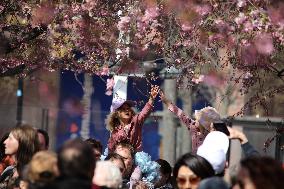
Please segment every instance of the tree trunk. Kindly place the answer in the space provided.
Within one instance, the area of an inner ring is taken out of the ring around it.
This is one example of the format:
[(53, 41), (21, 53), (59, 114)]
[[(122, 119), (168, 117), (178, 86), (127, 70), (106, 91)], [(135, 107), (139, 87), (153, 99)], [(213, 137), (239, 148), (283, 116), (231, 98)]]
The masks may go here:
[(80, 134), (83, 139), (86, 139), (90, 137), (90, 127), (91, 109), (91, 98), (93, 91), (92, 81), (92, 77), (90, 75), (86, 74), (84, 74), (85, 79), (84, 82), (84, 92), (83, 101), (84, 109), (84, 113), (82, 117), (82, 124)]

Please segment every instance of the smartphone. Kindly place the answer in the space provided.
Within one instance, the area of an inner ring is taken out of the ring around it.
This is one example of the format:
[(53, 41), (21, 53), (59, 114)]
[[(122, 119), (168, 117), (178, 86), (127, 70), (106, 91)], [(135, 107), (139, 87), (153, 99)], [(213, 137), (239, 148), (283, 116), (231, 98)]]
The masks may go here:
[(213, 127), (214, 127), (216, 131), (218, 131), (222, 132), (228, 136), (230, 135), (229, 131), (225, 123), (223, 122), (215, 122), (214, 124), (213, 122)]

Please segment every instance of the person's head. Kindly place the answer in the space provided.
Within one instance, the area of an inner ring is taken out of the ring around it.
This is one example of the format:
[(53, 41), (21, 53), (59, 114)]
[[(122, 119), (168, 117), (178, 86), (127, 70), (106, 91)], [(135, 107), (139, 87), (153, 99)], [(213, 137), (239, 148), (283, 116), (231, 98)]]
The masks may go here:
[(47, 132), (45, 130), (41, 129), (37, 129), (38, 136), (40, 145), (40, 150), (48, 150), (49, 146), (49, 136)]
[(125, 177), (129, 177), (130, 176), (133, 169), (134, 163), (134, 156), (135, 154), (134, 149), (130, 144), (126, 143), (118, 143), (115, 147), (114, 153), (116, 153), (120, 155), (123, 159), (126, 168), (125, 171)]
[(131, 119), (135, 114), (134, 110), (132, 109), (130, 104), (126, 103), (125, 103), (116, 110), (118, 118), (121, 120), (131, 120)]
[(92, 138), (89, 138), (84, 141), (86, 142), (92, 147), (94, 155), (96, 160), (99, 160), (101, 156), (103, 148), (103, 147), (100, 141), (96, 140)]
[(120, 170), (112, 163), (108, 161), (98, 161), (96, 165), (95, 173), (93, 179), (93, 184), (98, 185), (96, 186), (106, 187), (110, 189), (118, 189), (122, 184), (122, 176)]
[(160, 165), (160, 177), (155, 183), (155, 188), (158, 188), (168, 183), (170, 183), (171, 178), (172, 168), (169, 163), (165, 160), (161, 159), (159, 159), (155, 161)]
[(201, 128), (205, 128), (208, 131), (212, 130), (212, 123), (215, 122), (221, 121), (221, 117), (220, 115), (215, 108), (211, 107), (208, 106), (200, 110), (196, 110), (195, 113), (195, 117), (201, 127)]
[(31, 183), (45, 184), (51, 181), (56, 178), (59, 174), (58, 168), (57, 165), (57, 157), (56, 153), (49, 151), (43, 150), (45, 151), (40, 151), (35, 154), (34, 155), (31, 160), (27, 167), (26, 173), (27, 180)]
[(218, 175), (223, 176), (226, 164), (227, 157), (227, 153), (229, 146), (229, 140), (228, 136), (223, 133), (219, 131), (212, 131), (207, 135), (202, 144), (198, 149), (196, 154), (206, 159), (212, 166), (214, 170), (216, 175)]
[(116, 102), (117, 101), (113, 101), (111, 109), (111, 113), (107, 116), (106, 122), (107, 128), (108, 130), (113, 131), (116, 126), (120, 125), (121, 122), (128, 123), (130, 122), (132, 118), (135, 114), (135, 111), (131, 108), (133, 107), (135, 103), (132, 101), (119, 100)]
[(280, 162), (278, 162), (270, 157), (250, 157), (241, 161), (241, 166), (238, 175), (239, 187), (242, 189), (276, 189), (283, 188), (284, 184), (284, 171), (282, 167)]
[(59, 149), (58, 154), (58, 167), (60, 174), (60, 176), (65, 177), (70, 177), (68, 178), (75, 177), (85, 179), (92, 179), (94, 173), (95, 163), (95, 159), (93, 155), (93, 151), (90, 145), (80, 139), (73, 139), (64, 143), (62, 147)]
[(201, 180), (209, 177), (214, 176), (214, 171), (211, 165), (207, 160), (200, 156), (187, 153), (179, 158), (176, 163), (173, 170), (173, 176), (176, 181), (177, 187), (180, 189), (197, 189), (198, 185)]
[(27, 164), (31, 159), (34, 154), (38, 151), (39, 151), (39, 143), (38, 139), (37, 132), (32, 126), (26, 125), (19, 125), (21, 126), (14, 127), (10, 132), (8, 138), (4, 141), (5, 147), (5, 153), (6, 155), (10, 155), (14, 158), (17, 165), (17, 168), (19, 172), (23, 169), (23, 166)]
[(111, 153), (104, 159), (107, 160), (108, 160), (118, 167), (124, 177), (125, 170), (126, 168), (125, 166), (123, 157), (116, 153)]

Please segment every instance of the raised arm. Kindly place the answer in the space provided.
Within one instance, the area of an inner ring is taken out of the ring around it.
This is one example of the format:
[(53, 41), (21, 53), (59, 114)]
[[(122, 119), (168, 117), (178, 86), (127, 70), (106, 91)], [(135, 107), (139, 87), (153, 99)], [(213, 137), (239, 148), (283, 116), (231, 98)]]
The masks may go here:
[(180, 120), (182, 122), (186, 125), (188, 129), (192, 129), (192, 127), (197, 127), (195, 120), (192, 119), (187, 115), (179, 108), (168, 100), (165, 96), (163, 92), (163, 91), (160, 90), (159, 94), (160, 94), (161, 101), (166, 105), (168, 109), (176, 115)]
[(244, 151), (245, 157), (255, 156), (259, 156), (260, 155), (258, 151), (250, 144), (245, 134), (242, 132), (238, 130), (228, 127), (228, 129), (230, 133), (230, 134), (229, 138), (232, 139), (238, 139), (240, 142), (243, 153)]
[(160, 90), (160, 93), (159, 91), (161, 101), (167, 106), (167, 108), (172, 104), (165, 96), (162, 90)]
[(156, 85), (152, 85), (151, 87), (150, 96), (148, 102), (149, 104), (153, 106), (155, 98), (156, 98), (159, 92), (159, 86)]
[(138, 124), (140, 124), (144, 122), (147, 117), (148, 117), (152, 110), (155, 98), (156, 98), (158, 93), (159, 93), (159, 86), (155, 85), (152, 85), (151, 87), (150, 96), (148, 101), (145, 105), (141, 111), (137, 116), (137, 120)]

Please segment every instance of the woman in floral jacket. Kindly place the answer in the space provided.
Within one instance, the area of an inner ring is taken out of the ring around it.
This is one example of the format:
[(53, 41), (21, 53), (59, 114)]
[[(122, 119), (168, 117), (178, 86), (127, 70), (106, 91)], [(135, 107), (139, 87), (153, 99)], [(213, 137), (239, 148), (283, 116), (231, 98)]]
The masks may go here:
[(173, 112), (188, 129), (191, 135), (192, 141), (192, 153), (196, 154), (197, 150), (197, 148), (201, 145), (205, 138), (208, 133), (213, 130), (213, 122), (217, 122), (221, 120), (221, 118), (219, 114), (215, 108), (211, 107), (206, 107), (200, 110), (195, 112), (195, 116), (196, 120), (194, 120), (183, 112), (183, 111), (174, 104), (172, 103), (167, 99), (162, 91), (160, 91), (160, 97), (162, 101), (168, 108), (171, 112)]

